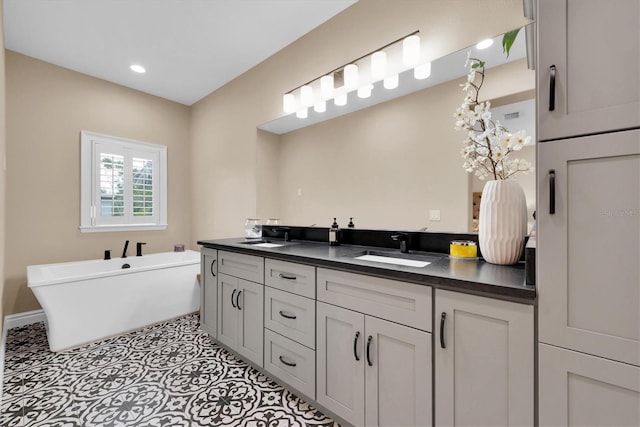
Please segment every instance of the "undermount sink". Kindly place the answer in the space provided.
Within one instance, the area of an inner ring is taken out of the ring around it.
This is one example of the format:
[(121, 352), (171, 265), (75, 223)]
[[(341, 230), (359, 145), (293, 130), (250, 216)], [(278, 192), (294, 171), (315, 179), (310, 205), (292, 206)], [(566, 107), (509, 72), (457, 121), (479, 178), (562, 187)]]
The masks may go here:
[(272, 243), (271, 241), (265, 240), (251, 240), (247, 241), (238, 242), (239, 244), (243, 244), (250, 245), (254, 247), (273, 248), (285, 246), (285, 244), (281, 243)]
[(344, 256), (347, 257), (359, 260), (405, 266), (422, 268), (427, 266), (441, 258), (434, 256), (429, 256), (406, 253), (402, 253), (367, 250), (346, 255)]

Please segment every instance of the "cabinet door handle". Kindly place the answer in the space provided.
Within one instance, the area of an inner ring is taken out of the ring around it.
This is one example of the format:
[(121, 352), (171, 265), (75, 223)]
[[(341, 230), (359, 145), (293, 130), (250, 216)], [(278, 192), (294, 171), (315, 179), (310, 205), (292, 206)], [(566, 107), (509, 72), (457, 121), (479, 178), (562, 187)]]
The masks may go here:
[(239, 310), (243, 310), (242, 309), (239, 304), (239, 300), (241, 293), (242, 295), (242, 290), (241, 290), (239, 291), (238, 292), (238, 293), (236, 297), (236, 305)]
[(359, 337), (360, 333), (358, 330), (355, 335), (353, 347), (354, 356), (356, 361), (359, 361), (360, 359), (357, 353), (357, 344)]
[(549, 90), (549, 111), (554, 111), (555, 109), (555, 89), (556, 71), (556, 67), (555, 65), (551, 65), (549, 69), (550, 83)]
[(446, 312), (442, 312), (441, 314), (440, 329), (440, 345), (442, 349), (446, 349), (446, 346), (444, 338), (444, 330), (445, 324)]
[(555, 170), (550, 170), (549, 173), (549, 214), (553, 215), (554, 213), (555, 215)]
[(296, 280), (297, 278), (297, 276), (293, 275), (289, 275), (282, 273), (280, 273), (279, 276), (280, 278), (290, 280)]
[(233, 308), (237, 308), (234, 302), (234, 298), (236, 291), (236, 289), (234, 289), (232, 293), (231, 299), (231, 303), (233, 307)]
[(282, 355), (280, 355), (279, 358), (280, 362), (288, 366), (293, 367), (297, 366), (298, 365), (294, 362), (288, 362), (285, 360), (284, 359)]
[(297, 316), (286, 313), (281, 310), (279, 312), (280, 316), (285, 317), (283, 318), (291, 319), (293, 320), (297, 318)]
[(215, 259), (213, 260), (212, 260), (210, 268), (211, 273), (214, 278), (217, 275), (214, 272), (214, 265), (216, 261)]
[(373, 337), (370, 335), (367, 340), (366, 356), (368, 365), (370, 366), (374, 366), (373, 365), (370, 358), (370, 350), (372, 339)]

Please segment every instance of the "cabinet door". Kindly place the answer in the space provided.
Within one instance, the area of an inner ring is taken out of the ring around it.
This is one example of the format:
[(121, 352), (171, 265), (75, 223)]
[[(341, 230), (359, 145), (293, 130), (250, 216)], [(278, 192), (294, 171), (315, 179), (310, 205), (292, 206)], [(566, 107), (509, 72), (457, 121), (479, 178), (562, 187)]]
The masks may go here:
[[(640, 130), (633, 130), (546, 143), (538, 146), (538, 243), (539, 341), (640, 366)], [(551, 169), (555, 176), (555, 212), (551, 213)]]
[(364, 335), (364, 315), (338, 307), (317, 302), (317, 401), (322, 405), (350, 423), (359, 426), (364, 425)]
[[(538, 0), (537, 30), (538, 38), (537, 86), (538, 112), (538, 140), (547, 140), (614, 130), (626, 129), (640, 126), (640, 1), (636, 0)], [(555, 66), (555, 109), (550, 111), (550, 97), (552, 66)]]
[(640, 368), (602, 358), (547, 345), (539, 344), (539, 426), (640, 426)]
[(236, 307), (236, 303), (238, 287), (238, 278), (219, 273), (218, 278), (218, 330), (217, 339), (232, 349), (237, 349), (238, 333), (238, 311)]
[(236, 296), (236, 304), (238, 312), (238, 344), (237, 351), (260, 367), (263, 367), (263, 321), (264, 299), (264, 287), (263, 285), (240, 279), (238, 281), (238, 293)]
[(217, 291), (217, 251), (204, 248), (202, 251), (201, 262), (201, 303), (200, 322), (202, 329), (210, 335), (216, 338), (217, 334), (217, 302), (218, 298)]
[(435, 424), (439, 426), (477, 426), (481, 425), (504, 426), (515, 426), (534, 425), (534, 359), (533, 310), (531, 306), (452, 292), (436, 290), (436, 317), (437, 323), (435, 342)]
[(432, 412), (431, 408), (432, 392), (431, 334), (377, 318), (365, 316), (366, 339), (365, 344), (365, 366), (366, 426), (432, 426)]

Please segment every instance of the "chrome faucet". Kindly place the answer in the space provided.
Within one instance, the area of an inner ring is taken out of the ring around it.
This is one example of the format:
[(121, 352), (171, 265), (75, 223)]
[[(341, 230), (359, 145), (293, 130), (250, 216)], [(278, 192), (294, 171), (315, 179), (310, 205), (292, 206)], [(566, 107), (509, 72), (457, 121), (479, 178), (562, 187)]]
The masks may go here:
[(400, 241), (400, 251), (403, 253), (407, 253), (409, 252), (408, 248), (408, 244), (409, 236), (407, 233), (400, 232), (396, 234), (391, 236), (391, 239), (395, 241)]

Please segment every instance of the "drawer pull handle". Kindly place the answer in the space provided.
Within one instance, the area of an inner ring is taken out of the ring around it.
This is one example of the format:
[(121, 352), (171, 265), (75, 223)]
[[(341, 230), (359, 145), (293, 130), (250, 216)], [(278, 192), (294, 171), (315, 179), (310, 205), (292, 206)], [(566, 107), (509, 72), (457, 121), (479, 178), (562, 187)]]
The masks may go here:
[(280, 278), (288, 280), (296, 280), (297, 278), (297, 276), (293, 275), (287, 275), (283, 273), (280, 273), (279, 276)]
[(356, 361), (359, 361), (360, 359), (357, 353), (357, 344), (359, 337), (360, 333), (358, 330), (355, 335), (353, 347), (354, 356)]
[(214, 272), (214, 265), (216, 261), (215, 259), (213, 260), (212, 260), (210, 268), (211, 274), (214, 278), (216, 275)]
[(294, 320), (298, 317), (295, 315), (288, 314), (280, 310), (279, 312), (280, 316), (284, 317), (285, 318)]
[(238, 292), (238, 293), (236, 297), (236, 305), (239, 310), (242, 310), (241, 306), (240, 308), (239, 299), (242, 292), (242, 290), (241, 290), (239, 291)]
[(441, 316), (440, 327), (440, 345), (442, 349), (446, 349), (446, 346), (444, 338), (444, 331), (446, 315), (446, 312), (442, 312)]
[(237, 290), (235, 289), (234, 289), (231, 296), (231, 303), (233, 307), (233, 308), (237, 308), (234, 302), (234, 300), (235, 294)]
[(370, 358), (370, 350), (372, 339), (373, 337), (370, 335), (367, 340), (366, 356), (368, 365), (370, 366), (374, 366), (373, 365)]
[(556, 67), (555, 65), (551, 65), (549, 69), (550, 83), (549, 102), (549, 106), (548, 110), (550, 111), (554, 111), (555, 109), (555, 89), (556, 71)]
[(280, 355), (279, 358), (280, 362), (287, 366), (294, 367), (297, 365), (295, 362), (288, 362), (285, 360), (284, 359), (282, 355)]
[(554, 213), (555, 215), (555, 198), (556, 200), (555, 193), (555, 170), (550, 170), (549, 173), (549, 214), (553, 215)]

